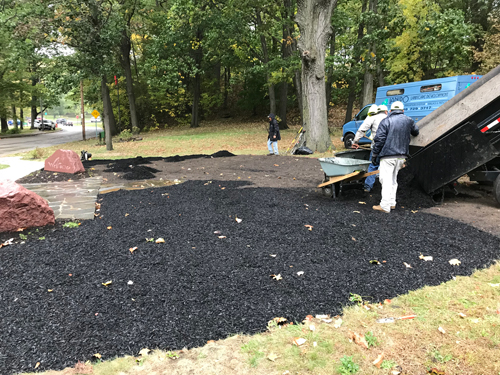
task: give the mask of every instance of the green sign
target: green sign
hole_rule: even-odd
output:
[[[47,113],[46,111],[44,115],[47,115]]]

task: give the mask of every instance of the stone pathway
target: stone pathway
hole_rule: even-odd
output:
[[[27,189],[34,192],[48,201],[49,205],[54,211],[55,219],[94,219],[95,205],[102,179],[101,176],[68,182],[36,183],[21,184]]]

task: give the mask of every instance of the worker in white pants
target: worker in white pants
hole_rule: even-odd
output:
[[[409,145],[411,140],[411,136],[418,136],[419,130],[413,119],[404,114],[404,106],[402,102],[397,101],[391,104],[391,111],[389,115],[380,122],[374,141],[372,152],[372,164],[377,165],[380,163],[379,171],[379,177],[382,187],[382,197],[380,205],[372,206],[374,210],[387,213],[396,208],[397,179],[398,173],[404,164],[406,159],[409,155]]]
[[[386,212],[390,212],[391,209],[395,209],[396,205],[396,196],[398,184],[397,181],[397,176],[399,171],[403,166],[405,162],[405,158],[385,158],[380,161],[379,174],[379,179],[382,186],[382,198],[380,203],[380,207]]]

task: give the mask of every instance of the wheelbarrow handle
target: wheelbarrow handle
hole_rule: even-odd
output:
[[[417,317],[417,315],[407,315],[409,316],[405,316],[397,318],[398,320],[413,319]]]

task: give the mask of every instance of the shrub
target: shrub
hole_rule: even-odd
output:
[[[11,128],[13,129],[9,129],[6,133],[7,134],[19,134],[21,133],[21,129],[19,128]]]
[[[37,147],[33,150],[27,153],[25,158],[30,159],[44,159],[45,157],[45,150]]]
[[[132,132],[130,130],[126,129],[119,134],[119,138],[125,140],[131,139],[133,136]]]

